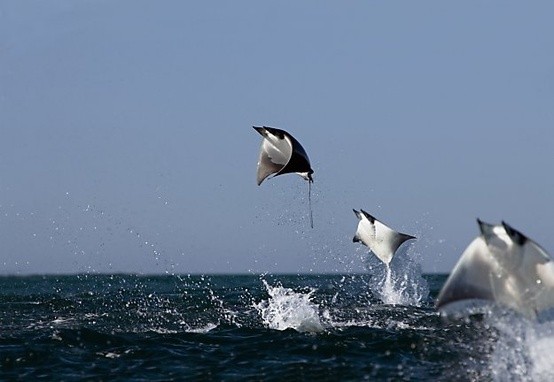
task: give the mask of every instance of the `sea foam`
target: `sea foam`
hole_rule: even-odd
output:
[[[269,299],[260,302],[254,305],[261,316],[264,324],[269,328],[279,330],[294,329],[300,332],[320,332],[324,330],[319,313],[319,306],[312,301],[312,296],[316,289],[310,289],[307,293],[298,292],[280,285],[275,286],[271,286],[264,280],[262,280],[269,295]]]
[[[511,316],[495,318],[493,325],[498,331],[499,335],[492,354],[490,366],[493,378],[498,381],[512,380],[529,381],[554,381],[554,370],[552,366],[554,362],[554,322],[540,322],[530,321],[519,316]]]

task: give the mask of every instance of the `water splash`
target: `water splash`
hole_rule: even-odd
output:
[[[498,339],[494,346],[494,350],[491,355],[490,369],[494,380],[501,381],[509,380],[532,381],[554,381],[554,371],[551,367],[554,363],[554,322],[550,321],[541,323],[528,320],[513,314],[494,317],[493,325],[498,331]]]
[[[324,330],[319,313],[319,306],[312,301],[312,296],[316,289],[311,289],[306,293],[296,292],[290,288],[286,288],[278,284],[277,286],[270,286],[264,279],[262,281],[270,297],[268,300],[263,300],[254,306],[261,316],[263,321],[264,325],[272,329],[281,330],[285,330],[291,328],[301,332],[320,332]]]
[[[406,288],[405,282],[397,287],[393,282],[391,269],[389,264],[386,264],[386,274],[380,285],[380,295],[381,299],[385,304],[396,305],[406,305],[406,298],[404,298],[403,293]]]
[[[429,288],[427,282],[423,277],[419,255],[407,253],[400,253],[395,256],[390,264],[385,265],[374,256],[371,256],[368,260],[368,268],[375,276],[376,281],[370,286],[373,292],[380,298],[383,303],[393,305],[403,305],[420,306],[425,302],[429,295]]]

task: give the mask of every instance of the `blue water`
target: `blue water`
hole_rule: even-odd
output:
[[[0,277],[0,380],[232,380],[404,380],[408,381],[523,380],[552,380],[552,357],[544,349],[554,349],[554,335],[549,323],[532,323],[517,317],[498,318],[485,315],[463,320],[448,320],[440,316],[434,308],[434,300],[445,280],[445,275],[425,275],[416,280],[392,279],[389,284],[379,275],[277,275],[165,276],[97,275]],[[397,299],[399,303],[384,303],[388,299]]]

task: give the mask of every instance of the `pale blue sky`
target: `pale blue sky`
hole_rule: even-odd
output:
[[[410,250],[421,255],[425,272],[449,271],[477,231],[476,216],[493,223],[504,219],[553,253],[554,165],[554,3],[550,1],[355,1],[339,2],[317,1],[32,1],[0,1],[0,274],[99,272],[182,273],[242,272],[363,272],[364,249],[350,241],[358,224],[351,208],[363,208],[390,225],[420,238]],[[255,177],[260,138],[251,125],[270,125],[290,131],[305,147],[314,167],[314,230],[310,229],[307,217],[307,185],[300,177],[288,175],[266,181],[258,188]]]

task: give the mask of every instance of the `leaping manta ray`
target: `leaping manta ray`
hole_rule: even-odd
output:
[[[436,305],[439,310],[446,311],[450,308],[477,300],[494,302],[512,309],[530,318],[535,318],[540,311],[554,307],[554,263],[544,249],[523,234],[504,222],[498,225],[489,224],[477,219],[481,234],[472,241],[462,254],[439,294]]]
[[[290,173],[296,173],[304,179],[308,181],[308,194],[310,214],[310,224],[313,229],[313,218],[311,206],[311,184],[313,181],[312,175],[313,173],[307,153],[302,146],[294,137],[284,130],[264,126],[262,127],[252,126],[264,138],[262,142],[257,168],[257,184],[260,185],[264,180],[270,176],[274,177],[280,175]]]
[[[388,266],[397,250],[406,240],[417,239],[413,236],[395,231],[362,209],[358,211],[354,209],[354,212],[359,220],[357,230],[353,238],[353,242],[361,242],[365,245],[384,263]]]

